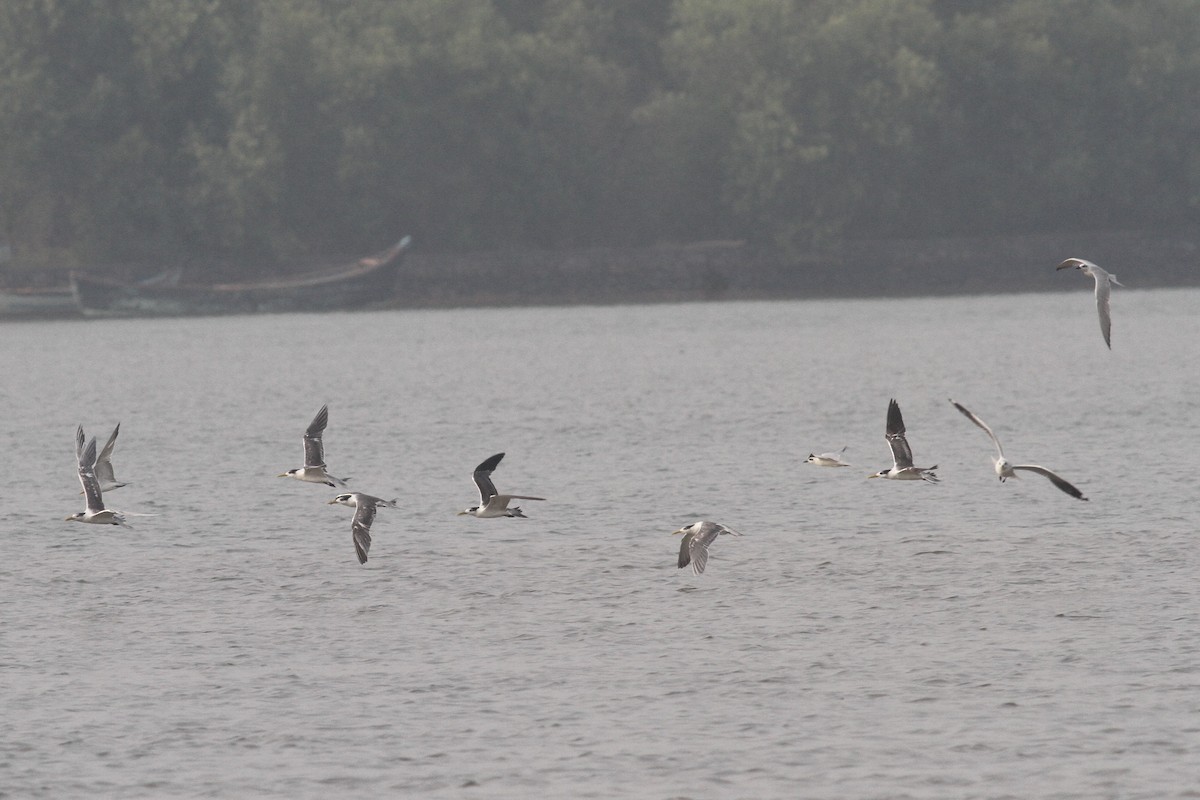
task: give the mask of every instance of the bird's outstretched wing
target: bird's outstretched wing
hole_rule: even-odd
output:
[[[372,540],[370,533],[370,529],[377,512],[376,503],[359,497],[352,524],[352,535],[357,557],[360,564],[366,563]]]
[[[710,544],[720,535],[724,534],[736,536],[743,535],[721,524],[704,521],[697,530],[691,531],[685,535],[681,543],[677,566],[682,569],[690,564],[695,575],[701,575],[704,571],[708,560]]]
[[[1004,455],[1001,444],[998,438],[986,423],[983,422],[979,417],[957,402],[950,398],[952,405],[987,434],[995,446],[1000,459],[1004,459]]]
[[[1101,331],[1107,347],[1111,350],[1111,319],[1110,302],[1111,288],[1108,273],[1095,273],[1095,295]]]
[[[86,499],[86,506],[88,511],[95,512],[103,511],[105,508],[99,483],[97,479],[94,466],[96,459],[96,441],[94,437],[87,442],[80,454],[78,464],[78,473]]]
[[[1024,470],[1034,472],[1047,478],[1058,488],[1065,493],[1075,498],[1086,501],[1088,500],[1078,488],[1048,469],[1037,465],[1013,465],[1012,469],[1017,470]]]
[[[698,533],[694,532],[686,534],[681,542],[678,564],[678,568],[684,568],[690,564],[695,575],[703,574],[708,558],[708,546],[715,537],[715,534],[706,540]]]
[[[905,427],[899,406],[896,400],[892,399],[889,404],[886,431],[886,438],[892,451],[895,468],[902,469],[914,466],[911,449],[905,437]]]
[[[304,437],[304,467],[322,467],[327,466],[324,461],[322,435],[328,423],[328,412],[327,405],[323,405],[306,430]]]
[[[489,499],[498,493],[490,477],[492,473],[503,458],[506,453],[502,452],[490,457],[476,467],[473,473],[473,479],[480,493],[481,506],[486,505]]]
[[[125,485],[116,480],[111,460],[121,423],[118,423],[104,446],[100,451],[95,464],[95,471],[100,482],[111,489],[118,488]]]

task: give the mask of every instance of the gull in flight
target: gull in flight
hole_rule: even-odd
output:
[[[498,494],[490,476],[506,454],[502,452],[490,457],[476,467],[472,476],[480,494],[480,505],[472,507],[458,513],[458,515],[469,515],[481,518],[506,517],[517,517],[526,518],[519,507],[508,508],[509,501],[517,499],[526,500],[546,500],[540,497]]]
[[[367,556],[372,540],[370,533],[370,528],[375,518],[378,507],[396,508],[396,500],[387,500],[357,492],[339,494],[327,504],[340,504],[356,508],[352,523],[352,535],[357,557],[360,564],[364,564],[368,560]]]
[[[1080,500],[1088,500],[1077,488],[1050,470],[1039,465],[1013,465],[1006,459],[999,439],[990,428],[977,416],[962,405],[951,399],[950,401],[954,407],[986,433],[996,447],[997,455],[994,460],[994,468],[999,480],[1003,482],[1008,478],[1015,478],[1019,477],[1013,470],[1024,470],[1034,472],[1047,478],[1060,490]]]
[[[704,573],[708,558],[710,545],[722,534],[741,536],[742,534],[718,523],[700,520],[675,531],[670,535],[683,534],[679,552],[677,566],[682,569],[690,564],[695,576]]]
[[[327,405],[323,405],[307,428],[303,438],[304,450],[304,467],[289,470],[277,477],[288,477],[307,482],[320,483],[333,487],[347,487],[346,479],[335,477],[327,473],[323,452],[322,435],[328,423],[328,412]]]
[[[94,436],[83,445],[82,425],[77,429],[76,447],[79,478],[86,498],[86,510],[67,516],[64,520],[97,524],[126,525],[124,514],[106,508],[103,500],[101,486],[96,474],[97,448]]]
[[[1124,286],[1116,280],[1115,275],[1086,260],[1077,258],[1069,258],[1057,265],[1056,270],[1071,268],[1077,269],[1095,280],[1095,295],[1099,317],[1100,327],[1106,344],[1111,351],[1111,326],[1110,303],[1111,285]]]
[[[892,452],[894,463],[892,468],[883,470],[868,476],[868,478],[884,478],[894,480],[922,480],[935,483],[939,481],[934,471],[937,465],[927,468],[914,466],[911,449],[905,437],[905,427],[897,400],[891,399],[889,404],[885,436]]]
[[[841,460],[841,457],[847,448],[844,447],[836,453],[815,454],[811,453],[805,461],[805,463],[811,463],[818,466],[829,467],[847,467],[852,465]]]

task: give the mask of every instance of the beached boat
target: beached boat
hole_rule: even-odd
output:
[[[27,318],[43,318],[79,316],[80,311],[70,287],[44,288],[21,288],[0,289],[0,319]]]
[[[128,283],[77,272],[71,275],[72,290],[78,307],[87,316],[167,316],[340,310],[356,308],[392,298],[395,290],[396,275],[411,238],[407,236],[387,250],[342,267],[263,281],[201,285],[165,282],[151,283]]]

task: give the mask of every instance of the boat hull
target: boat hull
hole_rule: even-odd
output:
[[[0,290],[0,319],[27,318],[77,317],[81,313],[70,288],[58,288],[54,289],[14,289]]]
[[[205,285],[136,284],[111,280],[82,273],[73,273],[71,279],[75,300],[82,313],[88,316],[177,316],[329,311],[360,308],[371,303],[388,300],[395,294],[397,273],[410,240],[406,237],[392,248],[351,265],[324,272],[271,281]]]

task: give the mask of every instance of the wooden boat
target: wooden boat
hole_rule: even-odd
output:
[[[0,289],[0,319],[27,318],[43,318],[79,316],[80,311],[71,288],[68,286],[52,288],[18,288]]]
[[[391,298],[395,292],[396,274],[412,238],[407,236],[387,250],[339,268],[256,282],[195,285],[168,282],[127,283],[76,272],[71,274],[72,290],[80,311],[89,316],[164,316],[323,311],[350,309]]]

